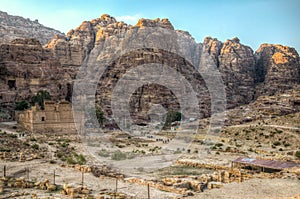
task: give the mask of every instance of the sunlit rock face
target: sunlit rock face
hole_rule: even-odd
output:
[[[300,67],[299,56],[295,49],[287,46],[267,44],[262,44],[256,52],[255,54],[257,61],[256,68],[257,90],[258,95],[267,94],[273,94],[276,92],[284,91],[288,89],[291,89],[300,82]]]
[[[110,49],[117,49],[125,40],[119,36],[125,33],[130,37],[134,33],[150,28],[160,28],[180,34],[193,41],[192,37],[187,31],[175,30],[169,19],[141,19],[133,26],[118,21],[112,16],[105,14],[99,18],[84,22],[77,28],[69,31],[67,35],[57,34],[46,45],[33,39],[19,39],[7,44],[1,45],[0,54],[0,63],[1,71],[0,75],[2,92],[1,106],[8,105],[12,110],[14,101],[27,100],[39,90],[49,90],[54,100],[71,99],[73,81],[75,81],[79,70],[89,56],[94,52],[100,52],[107,57],[115,57],[116,51],[107,51],[108,40]],[[270,95],[288,89],[293,89],[295,85],[299,85],[299,57],[295,49],[289,47],[278,45],[264,44],[255,52],[249,47],[241,43],[239,39],[235,38],[222,42],[215,38],[206,37],[203,42],[191,47],[187,46],[189,52],[196,54],[205,54],[211,58],[213,64],[218,68],[225,86],[226,94],[227,108],[232,108],[253,102],[262,95]],[[210,95],[204,80],[189,61],[173,53],[160,49],[140,49],[121,56],[108,66],[99,80],[96,90],[95,100],[108,115],[112,115],[111,104],[111,98],[114,87],[124,74],[130,70],[140,65],[154,63],[168,65],[188,79],[192,86],[201,94],[197,96],[202,117],[207,117],[211,114]],[[164,109],[180,110],[180,104],[176,95],[168,88],[158,84],[149,84],[136,89],[130,98],[130,113],[137,123],[144,123],[151,119],[148,114],[152,105],[161,104]],[[164,40],[158,42],[164,43]]]

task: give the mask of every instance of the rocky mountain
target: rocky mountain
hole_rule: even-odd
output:
[[[0,44],[0,84],[1,88],[0,92],[1,112],[3,118],[12,118],[15,105],[15,102],[19,102],[23,100],[31,101],[31,98],[40,90],[46,90],[51,93],[52,98],[55,100],[61,100],[66,99],[70,100],[71,84],[71,78],[63,72],[63,68],[58,60],[54,58],[52,52],[48,49],[43,48],[39,41],[32,39],[16,39],[8,44]]]
[[[256,75],[255,72],[255,59],[253,51],[250,47],[241,44],[238,38],[233,38],[232,40],[228,40],[224,43],[209,37],[205,38],[203,43],[205,51],[210,54],[213,58],[222,75],[223,80],[226,86],[227,100],[228,108],[232,108],[242,104],[248,103],[254,99],[254,95],[255,87],[254,79]]]
[[[51,50],[53,54],[60,62],[65,69],[66,67],[66,72],[70,74],[75,79],[78,68],[82,65],[84,59],[90,52],[94,47],[97,42],[106,37],[116,34],[119,30],[126,31],[130,26],[122,22],[117,22],[115,18],[104,14],[100,18],[89,21],[85,21],[78,27],[74,31],[73,29],[68,32],[66,36],[57,35],[47,44],[46,48]]]
[[[28,99],[39,89],[46,89],[57,99],[70,98],[72,90],[72,83],[76,78],[79,68],[90,60],[95,53],[101,52],[101,56],[114,57],[119,46],[123,45],[126,40],[121,33],[128,33],[128,37],[135,38],[135,34],[141,32],[147,27],[153,28],[157,27],[168,30],[175,30],[168,19],[140,19],[135,26],[131,26],[117,20],[109,15],[103,15],[99,18],[89,21],[85,21],[77,28],[68,32],[66,36],[57,35],[44,47],[34,40],[17,40],[11,43],[0,46],[1,88],[0,102],[2,107],[23,99]],[[262,101],[267,104],[265,96],[279,95],[288,90],[292,94],[287,106],[276,106],[285,108],[282,114],[298,111],[299,105],[298,97],[300,78],[300,65],[299,56],[295,49],[286,46],[267,44],[262,44],[255,53],[250,47],[243,45],[237,37],[223,42],[207,36],[202,44],[195,44],[189,49],[191,53],[210,56],[220,72],[225,86],[227,101],[227,108],[230,109],[249,104],[255,107]],[[168,65],[187,79],[197,93],[201,117],[208,117],[211,111],[210,96],[205,82],[190,62],[177,54],[161,49],[147,49],[138,49],[118,57],[105,69],[96,86],[96,101],[104,111],[107,117],[111,117],[112,113],[111,101],[114,88],[123,75],[132,69],[140,65],[154,63]],[[132,94],[129,101],[131,114],[136,124],[143,124],[149,122],[149,112],[153,104],[160,104],[167,110],[171,109],[180,110],[180,104],[177,97],[171,89],[159,84],[151,83],[137,88]],[[176,85],[175,79],[167,79],[171,85]],[[190,38],[189,33],[182,31],[176,31]],[[168,38],[162,38],[159,42],[164,43],[163,39],[172,39],[172,35]],[[285,103],[285,98],[281,99],[280,104]],[[170,50],[176,46],[169,46]],[[97,57],[98,62],[102,57]],[[297,98],[293,101],[293,95]]]
[[[257,95],[267,94],[272,95],[277,92],[282,92],[286,90],[291,89],[300,82],[300,63],[299,56],[296,50],[287,46],[278,45],[262,44],[256,52],[255,54],[257,62],[256,67],[256,80],[258,85],[256,91],[257,89]]]
[[[300,82],[300,78],[299,74],[300,68],[299,56],[295,49],[287,46],[267,44],[262,44],[256,52],[254,53],[251,48],[241,44],[240,43],[238,38],[234,38],[223,43],[215,39],[209,37],[204,39],[205,51],[209,53],[213,58],[219,69],[223,75],[223,80],[227,87],[228,104],[229,108],[235,107],[238,104],[246,104],[254,100],[261,95],[273,95],[277,92],[282,92],[288,89],[291,89]]]
[[[0,43],[8,43],[17,38],[33,38],[39,41],[43,45],[49,42],[55,34],[63,35],[64,34],[54,29],[47,27],[44,26],[38,22],[38,20],[33,21],[27,18],[26,20],[25,18],[18,16],[14,16],[10,15],[5,12],[0,11]]]

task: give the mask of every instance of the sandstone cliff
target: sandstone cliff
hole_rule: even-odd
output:
[[[282,92],[286,90],[291,89],[296,85],[300,83],[300,63],[299,56],[296,50],[287,46],[266,44],[262,44],[256,52],[255,54],[257,62],[256,67],[256,71],[257,91],[257,95],[267,94],[272,95],[278,92]]]
[[[204,38],[204,49],[214,60],[222,74],[225,85],[226,85],[228,108],[232,108],[238,105],[247,104],[262,95],[273,95],[277,92],[282,92],[289,89],[293,89],[299,82],[299,73],[300,71],[299,56],[295,49],[286,46],[267,44],[262,44],[255,54],[251,48],[241,44],[238,38],[234,38],[223,43],[210,37]]]
[[[118,21],[109,15],[102,15],[101,17],[90,21],[85,21],[77,28],[68,32],[66,36],[56,35],[44,48],[34,40],[16,40],[9,44],[1,45],[0,58],[1,76],[1,106],[24,99],[29,99],[37,90],[45,88],[57,99],[70,98],[72,83],[85,59],[94,52],[102,52],[102,56],[113,57],[117,54],[113,50],[105,52],[105,47],[110,44],[110,49],[116,49],[124,43],[124,38],[118,36],[132,30],[130,37],[147,27],[174,30],[173,25],[166,19],[140,19],[134,27]],[[187,50],[192,53],[207,53],[216,65],[220,72],[226,88],[227,100],[227,108],[233,108],[250,103],[255,104],[256,99],[265,99],[260,96],[279,94],[288,89],[292,92],[299,92],[300,67],[298,54],[294,48],[278,45],[264,44],[254,53],[251,48],[240,43],[238,38],[229,39],[223,43],[215,38],[207,37],[202,44],[196,44]],[[111,103],[112,92],[117,83],[125,73],[137,66],[150,63],[166,64],[182,74],[200,94],[198,96],[202,118],[210,115],[211,108],[210,103],[210,95],[203,79],[194,69],[190,62],[175,54],[161,49],[140,49],[119,57],[107,67],[99,81],[96,91],[96,101],[103,109],[108,117],[112,116]],[[143,123],[149,121],[149,112],[153,104],[160,104],[166,109],[180,110],[180,105],[178,99],[170,89],[158,84],[148,84],[136,89],[132,95],[129,103],[131,114],[137,123]],[[176,32],[191,38],[188,32],[177,30]],[[289,103],[289,107],[294,107],[293,103]],[[177,84],[170,79],[170,84]],[[169,37],[160,39],[173,39]],[[286,113],[290,111],[282,111]]]
[[[32,96],[36,94],[40,90],[47,90],[55,100],[70,98],[70,92],[71,86],[70,77],[64,74],[61,65],[58,60],[53,57],[52,53],[48,49],[44,49],[38,41],[33,39],[15,39],[9,44],[0,44],[0,82],[1,88],[0,92],[1,112],[6,110],[11,111],[14,109],[15,102],[26,100],[30,101]]]
[[[46,27],[39,23],[38,20],[32,21],[30,19],[26,19],[22,17],[9,15],[5,12],[0,12],[0,43],[8,43],[13,40],[17,38],[33,38],[39,41],[43,45],[49,42],[55,34],[63,35],[62,33],[58,31],[51,28]]]
[[[124,31],[127,29],[127,25],[121,22],[117,22],[116,19],[108,15],[104,14],[99,18],[89,21],[85,21],[78,27],[74,31],[73,29],[68,32],[66,37],[57,35],[47,44],[46,48],[51,49],[54,55],[60,62],[65,69],[66,67],[66,72],[70,74],[73,79],[75,79],[78,68],[82,65],[83,61],[93,48],[96,42],[104,38],[112,35],[117,33],[121,30]]]

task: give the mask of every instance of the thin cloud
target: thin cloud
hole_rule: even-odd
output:
[[[128,15],[118,16],[115,18],[119,21],[124,21],[124,22],[129,24],[133,24],[137,23],[137,21],[141,18],[143,18],[138,14],[134,15]]]

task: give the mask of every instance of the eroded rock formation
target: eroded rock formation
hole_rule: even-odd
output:
[[[287,46],[267,44],[262,44],[256,52],[255,55],[257,60],[256,69],[256,79],[258,85],[257,90],[257,95],[261,95],[265,94],[272,95],[277,92],[281,92],[286,90],[291,89],[300,82],[300,66],[299,55],[295,49]]]
[[[118,33],[121,31],[126,31],[128,28],[127,24],[121,22],[117,22],[116,19],[104,13],[100,18],[94,19],[90,21],[85,21],[78,27],[74,31],[73,29],[68,32],[66,36],[61,36],[57,35],[47,44],[46,48],[51,49],[54,55],[60,62],[65,69],[65,72],[69,73],[72,78],[75,79],[78,69],[82,64],[86,57],[94,47],[96,43],[102,40],[106,37],[108,37]]]
[[[63,35],[62,33],[58,31],[48,27],[46,27],[39,23],[38,20],[32,21],[30,19],[26,19],[22,17],[9,15],[5,12],[0,12],[0,43],[8,43],[17,38],[33,38],[39,41],[43,45],[49,42],[55,34]]]
[[[254,82],[255,72],[255,60],[254,56],[253,51],[250,47],[241,44],[238,38],[233,38],[232,40],[228,40],[224,43],[222,43],[216,39],[208,37],[205,38],[203,43],[205,51],[209,53],[212,57],[217,65],[217,66],[222,74],[223,81],[226,86],[227,100],[228,108],[232,108],[242,104],[248,103],[254,99],[254,94],[255,86]]]
[[[2,112],[4,108],[13,109],[15,103],[24,100],[30,101],[32,96],[36,94],[40,90],[47,90],[55,100],[65,99],[68,94],[68,84],[70,88],[70,78],[67,74],[63,74],[63,70],[59,61],[53,57],[52,53],[48,49],[44,49],[38,41],[33,39],[17,39],[8,44],[0,44],[0,77],[1,91],[0,95]]]
[[[101,17],[90,21],[85,21],[77,28],[68,32],[66,36],[57,34],[44,48],[36,40],[16,40],[9,44],[1,45],[0,57],[1,77],[1,107],[5,103],[10,103],[24,99],[28,99],[40,89],[49,90],[54,99],[63,99],[70,96],[70,87],[85,59],[95,51],[104,56],[113,58],[118,52],[118,47],[124,44],[124,38],[119,36],[132,30],[130,37],[148,27],[165,29],[171,31],[175,29],[168,19],[140,19],[135,26],[128,25],[123,22],[119,22],[114,18],[108,15],[102,15]],[[263,44],[255,53],[251,48],[240,43],[239,39],[235,38],[222,42],[214,38],[207,37],[202,44],[196,44],[190,47],[189,52],[197,54],[206,53],[211,57],[213,62],[219,70],[226,88],[227,100],[227,108],[232,108],[253,102],[261,95],[271,95],[287,89],[298,89],[300,74],[299,56],[294,48],[278,45]],[[123,75],[131,69],[137,66],[150,63],[164,64],[168,65],[188,79],[192,86],[200,93],[198,97],[202,118],[210,115],[210,96],[202,77],[195,71],[195,67],[186,59],[162,49],[139,49],[117,58],[107,67],[99,81],[96,93],[96,101],[108,115],[112,115],[111,106],[111,98],[114,87]],[[170,89],[157,84],[149,84],[136,89],[130,100],[131,113],[138,122],[148,121],[147,114],[153,104],[160,104],[167,109],[180,110],[178,99]],[[186,38],[193,39],[188,32],[176,30],[177,34],[184,34]],[[173,39],[172,37],[158,39]],[[174,85],[176,82],[169,81]]]

